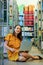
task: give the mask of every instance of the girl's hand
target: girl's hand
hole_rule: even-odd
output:
[[[17,52],[19,52],[19,50],[14,51]]]
[[[12,52],[19,52],[19,50],[12,48],[8,49]]]
[[[10,48],[10,51],[13,52],[16,50],[14,48]]]

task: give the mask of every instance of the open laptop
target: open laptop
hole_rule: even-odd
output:
[[[31,47],[32,47],[32,43],[31,39],[25,38],[24,38],[21,43],[20,51],[30,51]]]

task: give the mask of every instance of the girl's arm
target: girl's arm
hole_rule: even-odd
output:
[[[5,41],[4,45],[6,48],[7,49],[13,52],[15,51],[15,49],[10,47],[6,44],[8,44],[8,41]]]

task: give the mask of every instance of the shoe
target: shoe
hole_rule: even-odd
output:
[[[36,55],[34,59],[35,60],[42,60],[43,58],[41,57],[42,56]]]
[[[41,61],[42,58],[43,59],[41,56],[37,55]]]

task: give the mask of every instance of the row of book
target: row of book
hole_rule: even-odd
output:
[[[34,31],[34,27],[22,27],[22,31]]]
[[[35,35],[31,32],[22,32],[22,36],[33,36]]]

